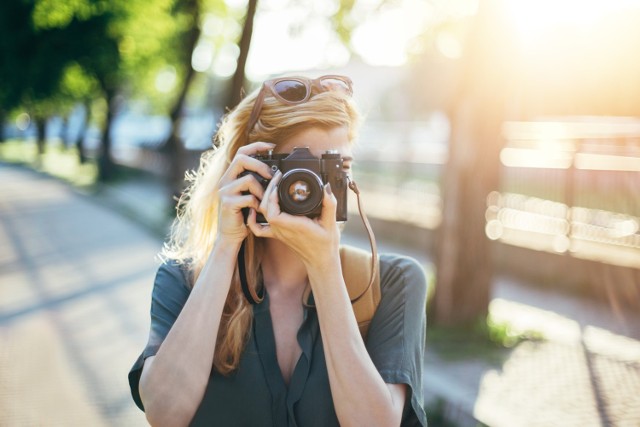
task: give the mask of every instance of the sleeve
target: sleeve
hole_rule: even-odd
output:
[[[409,387],[408,397],[402,419],[402,426],[427,426],[427,421],[424,406],[422,379],[426,334],[426,296],[427,286],[424,271],[417,261],[407,257],[385,254],[380,257],[381,291],[381,301],[371,322],[366,345],[373,362],[386,383],[405,384]]]
[[[172,261],[167,261],[160,266],[156,274],[153,289],[150,313],[151,323],[148,342],[142,353],[135,362],[128,375],[129,383],[132,397],[137,406],[144,411],[138,388],[141,374],[145,359],[156,354],[158,350],[185,304],[190,293],[184,267]]]

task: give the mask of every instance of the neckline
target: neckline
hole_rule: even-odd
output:
[[[253,326],[255,342],[268,386],[271,392],[274,404],[279,401],[287,403],[287,407],[292,409],[294,403],[300,399],[309,374],[313,348],[313,343],[317,337],[317,322],[313,311],[303,306],[303,320],[297,332],[297,339],[302,351],[296,363],[288,385],[285,382],[277,360],[277,356],[274,331],[269,308],[269,295],[265,288],[265,295],[262,303],[254,307],[254,317]]]

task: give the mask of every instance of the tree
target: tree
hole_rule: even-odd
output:
[[[487,315],[493,272],[493,266],[489,241],[485,234],[486,197],[491,191],[499,189],[499,155],[501,147],[501,124],[505,120],[509,80],[511,74],[508,67],[511,48],[501,13],[504,8],[500,0],[486,0],[481,3],[479,12],[469,34],[458,92],[448,109],[452,125],[448,162],[445,169],[443,183],[443,221],[439,229],[437,259],[437,277],[436,288],[430,315],[434,323],[446,325],[460,325],[469,324]]]
[[[164,111],[169,108],[170,102],[167,96],[158,97],[149,87],[148,82],[154,82],[158,70],[172,62],[177,63],[184,73],[184,83],[171,110],[172,128],[169,147],[180,155],[180,144],[171,142],[179,132],[179,117],[193,73],[190,63],[191,53],[199,35],[199,0],[168,0],[134,1],[120,0],[109,2],[109,8],[104,8],[100,16],[105,24],[104,31],[95,31],[92,35],[93,51],[84,56],[78,58],[78,62],[86,72],[96,80],[104,98],[106,106],[101,135],[101,153],[98,161],[100,181],[107,181],[113,177],[114,163],[111,157],[112,122],[120,106],[119,95],[133,97],[144,96],[154,100],[156,107]]]
[[[26,2],[1,2],[0,7],[0,80],[2,84],[0,91],[0,111],[9,112],[24,104],[28,105],[37,128],[37,138],[38,152],[42,153],[44,149],[44,136],[47,110],[51,108],[49,103],[43,102],[54,92],[62,74],[65,60],[64,55],[56,56],[53,52],[58,42],[57,33],[40,32],[31,21],[34,5]],[[45,62],[49,67],[44,67]]]
[[[121,61],[119,46],[119,37],[111,28],[125,13],[117,10],[108,11],[96,16],[92,20],[94,26],[83,34],[83,38],[91,44],[92,50],[76,56],[76,61],[89,76],[97,82],[97,86],[106,106],[105,116],[101,127],[100,150],[98,156],[98,179],[103,182],[111,180],[114,176],[114,164],[111,154],[111,137],[112,123],[117,108],[116,97],[121,86],[123,77],[120,65]]]
[[[60,90],[61,96],[69,100],[69,104],[73,106],[79,103],[84,107],[84,115],[83,122],[73,143],[76,149],[80,163],[85,163],[87,160],[83,142],[87,131],[92,119],[92,101],[100,97],[100,93],[98,83],[92,76],[88,75],[85,71],[79,64],[74,62],[68,66],[65,71]]]
[[[243,28],[240,39],[238,43],[239,51],[237,66],[232,79],[228,97],[225,106],[230,109],[236,106],[241,100],[245,83],[246,69],[246,64],[250,48],[253,31],[253,26],[257,8],[258,0],[248,0],[247,11],[245,17]]]
[[[200,20],[204,6],[200,0],[178,0],[174,7],[174,14],[181,14],[186,25],[177,28],[172,38],[175,45],[174,50],[173,63],[181,76],[181,84],[169,113],[171,124],[169,135],[163,146],[163,150],[171,160],[169,174],[168,174],[170,190],[172,200],[181,194],[184,188],[184,174],[187,167],[186,162],[186,151],[180,136],[183,114],[189,90],[194,80],[196,73],[191,64],[191,58],[201,34],[200,27]],[[231,107],[239,103],[245,79],[245,69],[253,28],[253,22],[258,0],[249,0],[245,17],[245,24],[238,44],[240,48],[238,62],[229,93],[227,105]],[[221,13],[226,13],[227,9],[219,2],[215,2],[208,5],[208,9]]]
[[[7,20],[1,31],[6,31],[7,50],[2,49],[9,61],[4,61],[0,73],[10,90],[3,88],[0,94],[3,110],[26,104],[35,105],[45,99],[48,105],[55,105],[69,96],[61,81],[68,66],[75,65],[82,70],[82,74],[90,83],[84,101],[85,105],[90,104],[89,97],[100,97],[104,100],[105,110],[102,123],[100,151],[98,162],[100,181],[110,180],[114,174],[114,165],[111,155],[111,134],[112,122],[119,106],[118,95],[124,95],[148,75],[157,58],[162,58],[166,47],[161,43],[166,34],[171,32],[173,23],[171,14],[172,0],[116,0],[108,2],[96,2],[81,0],[71,3],[61,0],[52,0],[45,2],[28,3],[22,2],[5,2],[2,6],[8,13],[0,13]]]
[[[177,197],[182,193],[184,185],[184,175],[186,167],[186,152],[183,142],[180,137],[183,113],[188,92],[195,75],[195,71],[191,64],[191,56],[201,35],[200,26],[201,6],[199,0],[178,0],[175,6],[176,12],[184,14],[188,24],[184,26],[184,30],[175,36],[178,45],[176,63],[181,70],[183,76],[182,83],[169,114],[171,125],[169,135],[163,145],[164,151],[171,160],[169,167],[169,182],[171,198]]]
[[[21,106],[30,109],[37,127],[39,153],[44,150],[44,134],[46,120],[64,104],[66,96],[61,94],[62,81],[68,66],[75,61],[86,69],[93,71],[108,68],[117,68],[118,60],[118,50],[109,34],[108,28],[111,23],[112,14],[104,11],[102,6],[87,2],[76,2],[71,5],[53,2],[2,2],[0,27],[2,44],[2,59],[0,67],[0,79],[3,83],[0,93],[1,108],[6,112]],[[99,79],[103,89],[108,85],[109,78]]]
[[[21,56],[16,56],[17,52],[26,45],[31,35],[31,29],[26,25],[30,12],[30,6],[21,2],[0,2],[0,141],[4,141],[4,122],[9,113],[20,104],[24,87],[23,82],[17,78],[18,72],[24,63]]]

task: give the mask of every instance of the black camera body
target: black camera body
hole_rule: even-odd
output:
[[[324,193],[324,185],[328,183],[337,201],[336,222],[345,222],[347,218],[347,201],[348,175],[343,169],[343,159],[339,153],[334,151],[328,151],[322,154],[320,158],[313,156],[308,147],[296,148],[290,153],[274,153],[270,152],[266,155],[259,155],[251,156],[270,166],[273,173],[279,170],[283,173],[277,188],[280,208],[284,212],[294,215],[302,215],[312,218],[319,216],[321,212]],[[252,174],[265,189],[271,181],[252,171],[244,171],[240,176]],[[263,224],[268,223],[263,215],[257,212],[257,222]],[[249,211],[246,207],[243,212],[246,221]]]

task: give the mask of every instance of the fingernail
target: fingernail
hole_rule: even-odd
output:
[[[326,192],[330,195],[332,195],[332,192],[330,183],[327,183],[325,186],[325,188]]]

